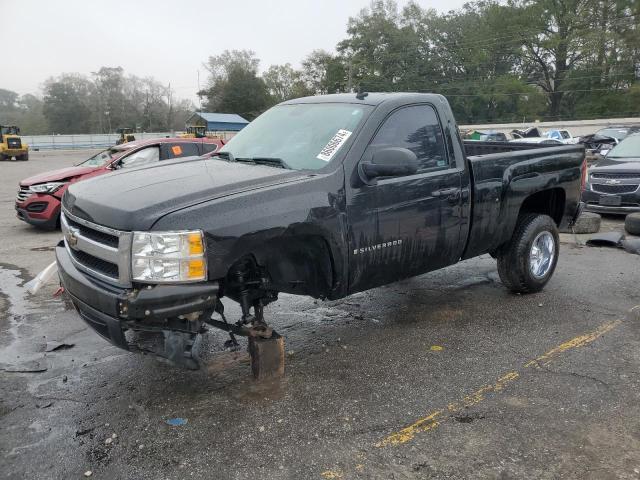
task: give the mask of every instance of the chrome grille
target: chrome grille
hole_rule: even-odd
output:
[[[65,245],[74,264],[77,268],[108,283],[123,287],[131,287],[131,249],[132,233],[113,229],[96,224],[74,216],[63,210],[61,217],[61,224]]]
[[[595,192],[609,194],[626,194],[635,192],[638,188],[639,184],[592,184],[592,190]]]
[[[20,203],[25,201],[33,192],[30,189],[30,187],[20,186],[17,194],[16,199]]]
[[[640,172],[636,173],[613,173],[595,172],[591,174],[591,179],[627,179],[640,178]]]

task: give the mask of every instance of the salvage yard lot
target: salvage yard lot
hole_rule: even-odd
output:
[[[266,309],[275,329],[286,337],[287,375],[282,382],[259,384],[250,379],[247,354],[222,352],[223,335],[212,333],[207,368],[198,372],[183,371],[114,348],[86,327],[61,299],[53,299],[54,284],[30,299],[19,287],[54,259],[52,249],[61,234],[38,231],[14,218],[13,203],[19,179],[44,170],[66,166],[90,156],[90,152],[32,152],[30,162],[0,163],[0,392],[0,469],[7,478],[79,478],[90,469],[93,478],[281,478],[285,479],[414,478],[640,478],[640,257],[621,251],[577,246],[572,236],[564,235],[558,269],[543,293],[526,296],[509,294],[499,282],[494,260],[487,255],[433,273],[329,303],[285,295]],[[622,229],[620,220],[608,219],[602,229]],[[183,426],[169,426],[167,419],[185,418]],[[68,346],[50,352],[57,341]],[[228,304],[232,319],[238,311]]]

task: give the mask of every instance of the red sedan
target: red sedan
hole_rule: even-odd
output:
[[[32,225],[45,229],[55,229],[59,227],[59,221],[62,196],[70,184],[99,175],[106,174],[114,170],[141,166],[168,159],[212,154],[224,145],[224,141],[205,138],[196,139],[182,138],[159,138],[143,141],[135,141],[115,146],[101,152],[75,166],[47,172],[24,179],[20,183],[15,205],[18,218]]]

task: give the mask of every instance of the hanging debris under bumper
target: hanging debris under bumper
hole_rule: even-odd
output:
[[[126,350],[156,355],[177,365],[192,369],[199,368],[197,335],[203,331],[203,318],[210,316],[218,300],[219,285],[215,282],[177,285],[151,285],[140,288],[121,289],[87,276],[76,268],[63,244],[56,246],[56,256],[60,281],[82,319],[100,335],[114,345]]]

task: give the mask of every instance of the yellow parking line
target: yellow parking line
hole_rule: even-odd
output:
[[[602,325],[595,330],[579,336],[561,344],[542,355],[524,364],[525,368],[534,367],[538,368],[549,363],[560,354],[569,350],[579,348],[589,344],[621,324],[623,320],[616,320]],[[378,447],[383,447],[403,444],[413,440],[416,434],[437,428],[445,418],[439,418],[445,409],[443,408],[431,412],[426,416],[419,419],[410,425],[389,435],[374,445]],[[511,371],[499,378],[494,384],[486,385],[456,402],[451,403],[445,408],[450,412],[455,412],[464,407],[472,406],[482,402],[487,394],[498,393],[521,376],[518,371]]]
[[[528,367],[538,367],[549,364],[553,358],[567,350],[584,346],[592,342],[601,336],[619,325],[623,320],[616,320],[602,325],[595,330],[591,332],[581,335],[563,343],[535,359],[528,362],[523,366]]]
[[[343,478],[343,476],[341,472],[333,470],[326,470],[321,473],[321,475],[324,479],[331,480],[339,480]]]

